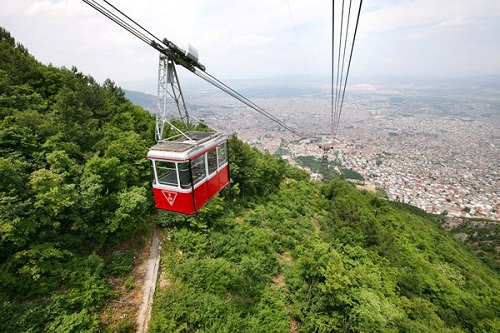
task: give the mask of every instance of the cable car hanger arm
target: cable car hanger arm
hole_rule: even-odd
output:
[[[264,109],[248,99],[230,87],[206,72],[205,66],[198,62],[198,56],[197,51],[188,44],[186,51],[172,42],[165,38],[161,40],[106,0],[102,0],[110,9],[94,0],[81,0],[117,24],[170,59],[175,63],[184,67],[209,83],[223,91],[283,127],[301,138],[306,136],[291,128]],[[113,10],[120,14],[122,17],[112,12]]]

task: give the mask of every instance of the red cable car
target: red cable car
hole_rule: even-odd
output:
[[[180,136],[161,142],[150,148],[147,157],[151,162],[153,181],[153,189],[156,207],[165,210],[189,215],[195,213],[200,209],[214,196],[218,193],[229,183],[228,144],[228,136],[215,132],[201,132],[189,131]]]
[[[205,67],[198,60],[198,51],[189,44],[182,48],[165,38],[161,40],[115,7],[107,2],[100,4],[95,1],[83,1],[122,27],[159,52],[158,79],[158,110],[156,110],[156,123],[155,136],[158,143],[150,149],[146,157],[151,161],[153,180],[153,189],[156,207],[165,210],[185,214],[194,214],[230,182],[228,158],[228,137],[217,132],[202,132],[189,130],[192,128],[176,70],[176,65],[180,65],[214,86],[301,137],[299,133],[287,126],[278,119],[205,71]],[[169,109],[177,109],[180,120],[183,124],[186,132],[176,127]],[[164,139],[166,123],[168,128],[178,132],[177,136]]]

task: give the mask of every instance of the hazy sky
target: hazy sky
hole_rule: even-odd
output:
[[[198,49],[201,63],[205,65],[209,73],[220,79],[237,78],[256,78],[290,74],[331,75],[331,1],[317,0],[110,0],[115,5],[158,37],[166,37],[178,45],[188,41]],[[415,75],[460,76],[465,75],[500,74],[500,0],[364,0],[351,70],[351,75]],[[0,0],[0,25],[5,28],[41,62],[57,66],[76,67],[86,74],[90,74],[100,82],[108,77],[127,89],[127,81],[156,80],[158,53],[80,0]],[[358,4],[360,0],[353,0],[353,6]]]

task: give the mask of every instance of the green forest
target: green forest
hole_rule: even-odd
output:
[[[110,275],[122,273],[119,256],[113,256],[113,247],[135,236],[139,237],[153,211],[148,161],[144,158],[148,148],[154,141],[154,119],[140,107],[132,105],[124,96],[124,92],[109,80],[100,85],[90,76],[81,73],[76,68],[68,69],[42,65],[4,29],[0,29],[0,304],[0,332],[70,332],[97,331],[101,326],[99,312],[113,295],[106,278]]]
[[[133,252],[119,251],[131,243],[144,243],[155,225],[163,229],[161,270],[149,327],[152,332],[500,332],[500,288],[498,268],[487,264],[440,226],[442,216],[430,215],[415,207],[388,201],[375,194],[359,190],[342,178],[336,178],[328,183],[312,183],[308,174],[267,153],[262,153],[233,136],[228,144],[232,183],[194,217],[185,217],[155,210],[150,183],[150,172],[146,152],[154,142],[154,120],[149,113],[127,100],[122,89],[109,80],[101,84],[76,69],[58,68],[40,63],[4,29],[0,29],[0,332],[135,332],[134,324],[128,319],[112,324],[103,322],[103,310],[117,295],[110,281],[115,277],[126,279],[135,263]]]

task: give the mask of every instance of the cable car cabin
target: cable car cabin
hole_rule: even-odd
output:
[[[151,162],[153,181],[153,189],[156,207],[160,209],[183,214],[194,214],[229,183],[228,144],[227,136],[212,132],[192,132],[185,133],[191,140],[184,136],[168,141],[161,142],[150,148],[147,157]]]

